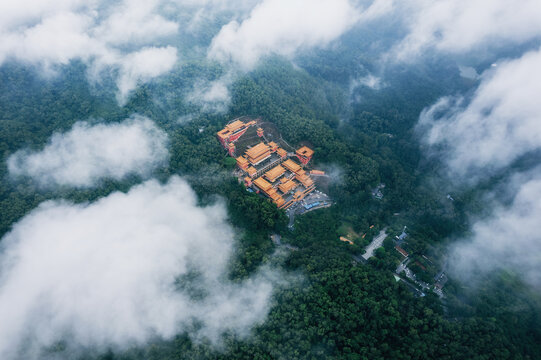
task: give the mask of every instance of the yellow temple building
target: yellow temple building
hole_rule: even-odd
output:
[[[303,146],[293,153],[289,153],[273,141],[265,142],[264,131],[260,126],[257,130],[258,142],[252,146],[247,148],[241,156],[236,157],[237,166],[240,171],[239,179],[243,180],[245,185],[257,193],[261,193],[267,197],[280,208],[286,209],[302,199],[316,188],[310,173],[304,171],[304,166],[309,162],[314,153],[309,147]],[[236,119],[230,123],[216,135],[224,147],[233,155],[234,151],[231,151],[231,145],[251,126],[256,125],[255,121],[245,122]]]

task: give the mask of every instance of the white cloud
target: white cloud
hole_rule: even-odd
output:
[[[462,98],[445,97],[441,99],[433,106],[423,111],[420,118],[419,126],[426,131],[425,141],[429,146],[446,145],[445,160],[453,174],[470,177],[506,167],[519,157],[531,151],[541,148],[541,103],[538,98],[541,93],[541,50],[524,54],[521,58],[501,63],[482,75],[480,85],[469,102]]]
[[[214,38],[209,50],[209,56],[223,62],[232,62],[239,65],[245,70],[249,70],[253,68],[261,57],[271,54],[277,54],[287,57],[292,57],[300,50],[327,45],[340,36],[358,22],[362,20],[368,21],[387,12],[392,6],[392,2],[387,0],[377,0],[363,12],[359,11],[349,0],[316,0],[312,1],[298,0],[265,0],[253,9],[249,17],[240,23],[236,21],[232,21],[224,26]]]
[[[416,0],[401,7],[400,11],[404,13],[403,18],[408,28],[408,34],[395,50],[395,56],[402,60],[414,58],[430,48],[445,52],[466,52],[487,44],[498,45],[506,42],[511,44],[522,43],[532,39],[541,37],[541,7],[538,0],[522,0],[511,2],[504,0],[442,0],[438,1],[424,0]]]
[[[121,179],[130,174],[136,174],[142,176],[148,176],[156,167],[164,164],[168,160],[167,135],[150,120],[139,116],[135,116],[121,123],[92,125],[86,122],[78,122],[67,133],[57,133],[53,135],[47,145],[40,151],[34,152],[27,150],[20,150],[8,158],[8,169],[11,176],[28,176],[42,186],[66,185],[80,187],[86,187],[93,186],[99,180],[104,178]]]
[[[541,91],[541,50],[526,53],[517,59],[500,62],[497,67],[492,67],[480,76],[481,83],[470,99],[462,97],[445,97],[421,113],[419,127],[425,134],[424,140],[430,149],[439,149],[442,161],[448,166],[450,179],[454,182],[465,181],[473,185],[481,179],[488,179],[497,172],[504,170],[512,174],[517,171],[511,165],[520,157],[541,150],[541,103],[538,98]],[[530,284],[539,287],[541,283],[538,267],[541,256],[541,240],[537,227],[541,214],[539,199],[541,195],[541,173],[537,169],[525,175],[516,175],[500,189],[492,194],[494,201],[500,201],[509,194],[514,195],[514,201],[508,206],[490,204],[487,208],[493,208],[493,212],[489,218],[473,220],[472,235],[451,246],[451,270],[465,279],[475,279],[477,275],[499,269],[512,270]]]
[[[538,270],[541,259],[541,237],[538,230],[539,219],[541,218],[541,181],[537,173],[537,179],[519,180],[519,190],[512,204],[508,207],[497,206],[495,211],[489,219],[479,221],[474,224],[471,237],[455,244],[451,249],[451,270],[467,278],[473,278],[481,272],[486,273],[498,269],[511,269],[533,286],[541,287],[541,275]]]
[[[522,52],[517,59],[498,61],[498,66],[494,65],[479,76],[473,68],[459,67],[461,76],[480,81],[479,87],[469,96],[446,96],[421,113],[418,128],[429,151],[436,151],[448,170],[448,177],[453,183],[462,182],[473,185],[502,171],[512,174],[517,171],[511,167],[516,160],[541,149],[541,103],[538,99],[541,92],[541,49],[525,52],[519,46],[541,39],[541,7],[538,0],[523,0],[512,2],[501,0],[450,0],[432,1],[418,0],[401,7],[408,30],[407,35],[386,55],[402,61],[415,60],[427,52],[464,56],[482,61],[493,61],[484,53],[507,48]],[[526,177],[515,175],[511,184],[506,184],[492,194],[494,200],[486,207],[494,212],[486,219],[472,219],[472,235],[453,244],[450,249],[451,258],[449,262],[452,271],[463,279],[474,280],[480,275],[501,268],[513,271],[533,286],[541,287],[541,279],[537,269],[541,256],[541,239],[535,230],[541,211],[538,200],[541,195],[540,171],[534,171]],[[500,205],[503,195],[515,195],[511,206]]]
[[[160,5],[160,1],[152,0],[126,0],[112,8],[110,15],[93,30],[93,35],[110,45],[139,44],[152,43],[154,40],[176,34],[179,29],[179,24],[165,18],[156,12]]]
[[[71,11],[82,11],[91,8],[96,5],[97,1],[73,0],[39,1],[41,0],[22,0],[14,2],[4,2],[0,3],[0,25],[2,29],[11,28],[26,24],[35,23],[39,23],[40,19],[45,16],[62,12]]]
[[[391,13],[395,8],[395,0],[375,0],[370,3],[370,5],[365,8],[361,15],[361,21],[369,21],[374,20]]]
[[[186,330],[195,340],[204,337],[216,342],[223,331],[231,330],[242,336],[248,335],[251,327],[264,320],[268,310],[273,280],[261,274],[240,283],[232,283],[225,278],[233,246],[233,231],[226,221],[226,212],[222,203],[204,208],[196,206],[197,198],[186,182],[174,176],[166,185],[149,181],[133,188],[127,193],[114,193],[93,203],[77,205],[60,201],[46,201],[13,226],[13,230],[2,239],[0,291],[0,357],[4,359],[25,358],[43,358],[40,349],[65,340],[69,352],[82,348],[91,348],[103,351],[108,348],[121,349],[142,344],[156,337],[169,338]]]
[[[64,65],[73,60],[82,60],[90,66],[91,72],[95,74],[107,66],[120,73],[117,84],[120,88],[119,100],[125,101],[127,95],[139,81],[148,81],[171,70],[178,57],[174,48],[155,45],[159,40],[178,33],[178,24],[158,14],[161,1],[124,0],[118,4],[111,6],[104,0],[86,2],[77,0],[43,1],[24,0],[15,2],[3,2],[0,6],[0,65],[8,58],[40,65],[49,71],[59,65]],[[141,56],[150,49],[154,49],[152,55],[157,56],[152,71],[147,70],[149,56]],[[135,64],[139,59],[141,63]]]
[[[477,80],[479,77],[479,75],[475,69],[476,68],[460,65],[457,67],[459,68],[460,76],[466,79],[473,80]]]
[[[209,57],[249,71],[260,58],[270,54],[278,54],[290,58],[300,51],[316,47],[327,46],[357,23],[375,19],[392,10],[393,0],[365,1],[369,4],[364,8],[352,0],[291,0],[244,0],[233,3],[222,0],[121,0],[111,3],[104,0],[58,0],[52,1],[23,0],[15,2],[0,3],[0,64],[10,59],[36,64],[51,73],[74,60],[80,60],[87,64],[90,81],[100,82],[102,78],[112,76],[117,86],[117,99],[121,105],[127,101],[132,90],[142,83],[147,82],[172,70],[179,61],[179,37],[185,35],[189,37],[206,37],[215,24],[228,19],[236,19],[223,26],[213,39],[207,53]],[[224,80],[212,84],[213,89],[200,93],[205,98],[223,91]],[[204,51],[196,47],[190,51]],[[214,102],[201,99],[206,103]]]
[[[174,0],[174,3],[180,5],[188,19],[187,26],[182,28],[189,33],[197,34],[206,25],[214,23],[221,20],[220,18],[225,15],[231,18],[236,17],[244,17],[262,0],[237,0],[233,2],[226,0]]]
[[[378,90],[382,88],[384,85],[381,78],[373,75],[374,74],[369,74],[365,76],[357,79],[352,80],[350,84],[350,93],[355,89],[359,87],[360,86],[364,86],[374,90]]]
[[[121,66],[120,75],[117,82],[119,90],[117,98],[121,104],[126,101],[130,91],[134,89],[139,82],[146,82],[172,69],[177,61],[177,49],[168,45],[167,47],[158,47],[144,48],[138,51],[125,56],[120,62]]]
[[[47,66],[58,63],[65,64],[75,57],[86,59],[92,54],[100,53],[106,50],[102,44],[88,36],[85,32],[89,25],[93,21],[92,17],[85,14],[80,14],[69,12],[60,12],[45,18],[39,23],[20,32],[9,32],[3,35],[0,41],[0,48],[5,58],[9,55],[19,59],[31,62],[40,62]]]
[[[186,99],[190,103],[198,105],[203,111],[223,113],[227,111],[227,108],[230,102],[230,94],[228,88],[234,80],[234,75],[228,73],[218,79],[213,81],[208,81],[200,80],[195,83],[192,90],[187,94]]]

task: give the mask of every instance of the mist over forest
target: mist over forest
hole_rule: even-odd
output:
[[[0,4],[0,359],[6,359],[405,359],[541,359],[541,238],[537,226],[541,217],[541,5],[538,0],[452,0],[399,2],[394,0],[115,0],[25,0]],[[316,187],[332,199],[332,205],[292,217],[260,194],[251,192],[233,175],[236,165],[215,134],[241,115],[260,119],[295,149],[306,145],[315,151],[308,169],[322,169],[326,174]],[[381,233],[387,235],[368,258],[361,257]]]

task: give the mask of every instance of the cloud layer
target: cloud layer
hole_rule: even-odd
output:
[[[347,0],[244,0],[233,5],[223,0],[121,0],[112,3],[102,0],[60,0],[54,1],[22,0],[0,4],[0,65],[9,59],[35,64],[51,70],[75,60],[81,60],[89,66],[90,78],[98,82],[103,72],[113,76],[118,86],[117,96],[120,103],[125,103],[130,93],[138,84],[149,81],[174,69],[179,62],[180,52],[188,50],[193,54],[201,50],[198,43],[194,48],[180,50],[183,36],[205,38],[211,35],[213,39],[207,50],[209,57],[245,70],[252,70],[262,57],[272,54],[293,58],[300,51],[330,45],[354,26],[387,16],[389,23],[399,22],[406,27],[392,40],[399,44],[389,52],[390,58],[405,60],[415,58],[429,49],[445,52],[462,53],[490,44],[515,44],[541,38],[541,8],[536,0],[521,0],[512,4],[504,0],[439,1],[415,0],[406,4],[390,0],[361,1]],[[215,26],[227,22],[218,30]]]
[[[276,54],[290,58],[294,56],[299,50],[325,46],[338,38],[355,24],[362,20],[370,20],[388,11],[391,6],[391,1],[377,0],[363,12],[348,0],[317,0],[313,1],[293,0],[264,0],[253,9],[249,17],[240,23],[234,20],[222,27],[220,31],[213,39],[209,51],[209,56],[224,62],[230,62],[240,65],[245,71],[253,68],[261,57],[271,54]]]
[[[475,50],[488,44],[492,46],[521,43],[541,37],[541,7],[537,0],[523,0],[512,2],[501,0],[445,0],[439,1],[417,0],[401,6],[407,30],[407,35],[400,43],[395,50],[395,56],[403,60],[420,55],[426,50],[431,48],[445,53],[460,53]]]
[[[541,49],[525,54],[518,59],[503,62],[496,67],[484,73],[479,87],[469,101],[461,97],[445,97],[429,108],[424,110],[420,117],[420,126],[428,129],[425,141],[430,146],[442,144],[446,147],[445,160],[454,176],[475,178],[482,173],[489,176],[492,171],[506,167],[519,157],[531,151],[541,148],[541,103],[538,99],[541,92]]]
[[[531,285],[541,289],[541,275],[538,270],[541,259],[541,239],[538,229],[539,219],[541,219],[541,181],[538,173],[536,177],[526,180],[519,184],[519,190],[512,204],[508,207],[498,206],[490,218],[476,222],[473,227],[471,237],[456,244],[451,249],[451,263],[453,271],[467,278],[475,277],[480,271],[484,273],[499,269],[511,270],[515,272]]]
[[[0,66],[7,58],[39,65],[47,69],[53,69],[58,65],[64,65],[73,60],[80,60],[90,65],[92,75],[105,70],[121,73],[117,79],[119,88],[118,97],[121,103],[125,102],[130,91],[134,89],[138,82],[147,81],[172,69],[177,60],[177,48],[158,45],[160,40],[176,34],[178,30],[178,24],[159,14],[161,0],[124,0],[112,5],[105,1],[99,0],[92,1],[70,0],[53,1],[24,0],[15,2],[3,2],[0,6]]]
[[[0,355],[2,359],[25,358],[43,358],[42,349],[64,340],[69,352],[78,348],[119,349],[140,344],[156,337],[169,338],[186,330],[195,338],[204,337],[217,342],[222,331],[229,330],[246,336],[251,326],[265,320],[272,288],[271,281],[261,275],[240,283],[230,283],[225,277],[233,246],[233,232],[226,222],[226,209],[220,204],[203,208],[196,206],[197,198],[187,183],[175,176],[166,185],[149,181],[133,188],[127,193],[114,193],[93,203],[80,205],[57,201],[45,202],[18,222],[1,241],[0,276]]]
[[[502,62],[481,75],[481,83],[470,98],[458,97],[444,97],[432,106],[424,110],[420,116],[419,129],[424,132],[424,140],[430,150],[437,149],[453,183],[461,182],[475,186],[479,180],[485,180],[502,171],[513,172],[513,163],[522,157],[541,149],[541,103],[538,98],[541,91],[541,50],[527,52],[519,58]],[[538,201],[541,196],[541,174],[537,169],[526,174],[514,176],[512,181],[503,188],[506,197],[509,192],[514,200],[510,206],[502,206],[502,190],[493,191],[491,205],[495,210],[488,218],[473,221],[472,235],[451,247],[452,271],[466,278],[473,278],[480,273],[485,273],[498,269],[506,269],[514,271],[530,284],[537,287],[541,287],[541,278],[538,273],[538,267],[541,256],[541,239],[536,225],[541,217],[541,208]]]
[[[52,136],[47,145],[40,151],[34,152],[27,150],[22,150],[15,153],[8,158],[8,170],[12,177],[25,176],[32,178],[39,185],[47,187],[61,185],[80,187],[88,187],[93,186],[101,179],[107,178],[120,180],[128,175],[133,174],[146,177],[157,167],[165,164],[168,159],[168,136],[150,120],[140,116],[135,116],[120,123],[91,125],[87,122],[77,122],[67,133],[57,133]]]

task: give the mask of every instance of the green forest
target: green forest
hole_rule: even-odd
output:
[[[113,123],[137,112],[155,121],[169,136],[170,163],[156,171],[155,176],[163,182],[176,173],[186,178],[195,190],[202,205],[225,199],[231,224],[239,231],[236,253],[229,267],[229,279],[239,282],[265,264],[298,279],[274,289],[272,306],[265,322],[255,327],[248,339],[225,333],[221,348],[193,340],[185,333],[168,340],[158,339],[145,346],[136,346],[128,350],[84,355],[82,359],[358,359],[536,359],[541,352],[541,301],[514,273],[499,271],[486,276],[475,290],[454,277],[446,284],[444,301],[431,292],[420,298],[404,283],[395,281],[392,273],[402,258],[390,240],[407,226],[409,237],[405,248],[415,259],[430,258],[432,264],[414,268],[429,281],[443,266],[447,241],[469,231],[467,213],[482,213],[481,199],[472,192],[455,193],[450,203],[442,186],[427,180],[437,172],[438,164],[423,158],[413,127],[421,109],[445,91],[465,86],[450,79],[433,79],[430,68],[394,76],[394,84],[374,95],[366,92],[364,102],[350,104],[346,88],[337,79],[350,68],[350,59],[341,56],[330,70],[316,57],[304,71],[279,58],[270,58],[253,72],[243,75],[233,83],[229,111],[221,114],[198,112],[190,122],[178,123],[173,120],[194,111],[193,105],[183,102],[183,89],[202,73],[218,77],[222,71],[217,64],[194,62],[160,81],[141,86],[125,106],[119,107],[112,97],[88,85],[78,63],[70,65],[70,70],[51,80],[42,79],[26,67],[13,63],[0,67],[0,147],[3,158],[0,168],[0,234],[6,234],[14,223],[46,199],[64,198],[76,202],[89,202],[116,191],[124,192],[142,180],[135,176],[119,181],[105,180],[95,189],[41,189],[29,179],[14,181],[7,175],[6,158],[22,147],[39,149],[55,131],[69,129],[76,120],[94,118]],[[231,174],[232,165],[214,135],[231,119],[248,113],[275,124],[289,144],[310,144],[315,151],[314,166],[338,173],[325,189],[335,202],[333,206],[296,217],[294,230],[287,229],[287,215],[262,197],[246,192]],[[354,259],[384,226],[391,236],[366,264]],[[368,235],[351,245],[338,241],[345,229]],[[276,232],[293,248],[277,247],[269,237]],[[384,182],[384,199],[374,199],[370,190]],[[155,100],[167,92],[176,94],[161,102]],[[50,353],[62,350],[61,344]]]

